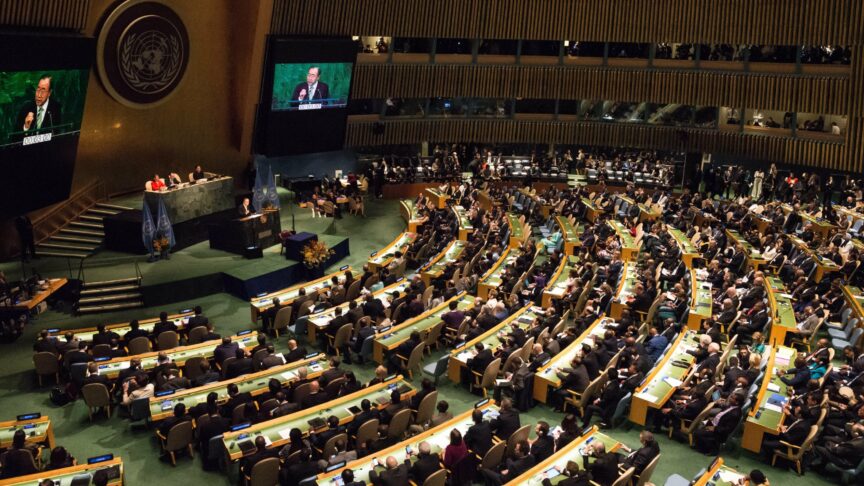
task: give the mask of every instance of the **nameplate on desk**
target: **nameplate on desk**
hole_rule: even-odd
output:
[[[113,454],[106,454],[104,455],[88,458],[87,461],[88,464],[93,464],[108,461],[113,459],[114,458]]]
[[[17,421],[33,420],[36,419],[41,418],[41,413],[29,413],[31,414],[18,415],[17,417]]]
[[[323,108],[323,104],[319,103],[309,103],[305,104],[301,104],[298,106],[298,110],[318,110]]]
[[[251,330],[242,330],[244,331],[239,331],[237,334],[237,336],[240,336],[249,334],[253,331]]]
[[[23,138],[22,145],[26,146],[46,142],[51,141],[52,137],[52,133],[44,133],[42,134],[34,135]]]

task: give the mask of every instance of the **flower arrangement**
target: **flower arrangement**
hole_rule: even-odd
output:
[[[163,237],[154,239],[152,243],[154,248],[155,252],[159,253],[164,249],[168,249],[169,244],[169,240],[165,237]]]
[[[308,268],[314,268],[320,266],[336,252],[332,249],[328,248],[325,243],[318,241],[312,241],[304,247],[302,251],[304,265]]]

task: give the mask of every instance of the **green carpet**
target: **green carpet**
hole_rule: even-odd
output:
[[[57,443],[66,447],[79,460],[110,452],[124,459],[128,484],[134,485],[158,482],[162,485],[188,485],[191,477],[195,482],[216,485],[237,484],[236,472],[230,475],[203,472],[199,459],[179,458],[177,468],[159,460],[159,445],[150,431],[133,431],[125,420],[116,416],[109,418],[99,417],[90,423],[83,400],[60,408],[53,406],[48,399],[49,385],[39,389],[33,371],[31,346],[39,329],[47,327],[71,328],[156,315],[163,308],[149,308],[79,318],[51,311],[41,315],[17,342],[2,347],[4,365],[0,371],[0,403],[3,411],[0,420],[12,419],[19,414],[38,411],[50,416],[54,424]],[[369,201],[366,219],[346,215],[342,220],[312,218],[308,211],[297,211],[296,228],[337,237],[350,237],[351,256],[338,265],[349,263],[359,269],[370,253],[388,244],[405,228],[395,201]],[[200,304],[222,334],[230,334],[250,327],[249,304],[227,294],[216,294],[192,301],[174,303],[164,309],[171,311]],[[658,436],[663,456],[653,478],[654,483],[662,485],[669,475],[677,473],[689,478],[713,459],[693,451],[687,445]],[[170,268],[162,263],[151,265],[142,264],[142,269],[165,273],[158,278],[170,278],[170,272],[181,274],[216,267],[222,268],[235,256],[213,255],[194,246],[172,257]],[[739,458],[726,457],[727,464],[741,471],[759,468],[766,472],[773,486],[793,486],[832,484],[828,480],[812,473],[800,478],[794,473],[773,469],[746,452]],[[443,377],[438,396],[449,401],[454,415],[468,410],[478,398]],[[561,415],[544,406],[539,406],[523,415],[523,423],[545,420],[552,424],[560,423]],[[638,428],[607,431],[610,435],[632,447],[638,445]],[[126,264],[98,266],[105,278],[121,278]],[[365,382],[372,376],[373,365],[354,365],[350,368]],[[52,269],[50,262],[40,260],[38,264],[46,276],[63,275],[62,265]],[[286,347],[284,338],[277,343],[278,350]],[[241,259],[237,264],[237,269],[250,263]],[[13,272],[16,265],[6,264]],[[152,275],[145,273],[145,282]],[[425,361],[432,362],[439,354]],[[133,261],[140,257],[126,257]]]

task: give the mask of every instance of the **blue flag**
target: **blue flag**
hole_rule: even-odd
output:
[[[164,200],[160,198],[159,203],[157,221],[157,232],[162,236],[168,240],[168,247],[169,249],[174,247],[176,243],[172,225],[167,214],[167,210],[165,206]]]
[[[146,201],[143,203],[142,214],[142,240],[145,247],[149,253],[153,253],[153,240],[156,234],[156,229],[150,208]]]
[[[263,172],[259,166],[259,170],[256,171],[256,179],[255,184],[253,189],[252,202],[254,207],[256,211],[260,211],[263,207],[265,202],[267,199],[265,192],[266,187],[262,180],[264,176]]]
[[[268,165],[267,174],[267,199],[270,204],[271,208],[281,208],[280,203],[274,176],[272,172],[272,166]]]

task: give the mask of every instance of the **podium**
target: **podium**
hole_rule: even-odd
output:
[[[279,210],[264,210],[266,211],[241,218],[228,220],[210,225],[209,230],[209,239],[211,248],[243,255],[247,254],[247,249],[252,248],[263,249],[280,243],[281,224]]]

